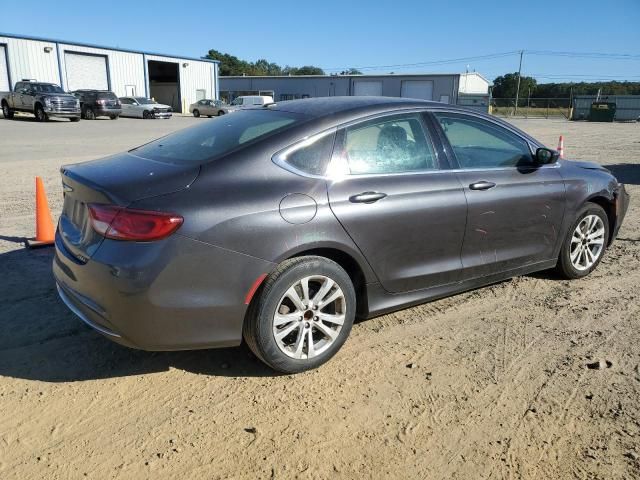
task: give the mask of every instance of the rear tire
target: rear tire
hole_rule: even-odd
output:
[[[12,119],[14,116],[14,111],[9,107],[7,102],[6,101],[2,103],[2,107],[3,115],[5,119]]]
[[[200,117],[200,113],[199,110],[195,109],[193,112],[193,116],[197,118]]]
[[[92,108],[86,107],[84,113],[84,119],[89,120],[95,120],[96,116],[95,117],[95,113]]]
[[[117,115],[111,115],[110,118],[112,120],[116,120],[120,117]]]
[[[48,121],[48,117],[43,108],[41,104],[36,104],[34,113],[35,115],[36,120],[40,122],[44,122]]]
[[[595,203],[587,202],[579,211],[575,220],[568,231],[560,252],[556,270],[559,275],[567,279],[576,279],[584,277],[591,273],[599,264],[605,252],[609,237],[609,223],[607,215],[603,208]]]
[[[342,267],[327,258],[316,256],[305,256],[284,261],[270,274],[256,294],[249,308],[243,329],[244,339],[256,356],[273,369],[285,373],[296,373],[318,367],[329,360],[339,350],[346,340],[352,327],[356,309],[356,295],[351,279]]]

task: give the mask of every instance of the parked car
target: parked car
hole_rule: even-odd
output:
[[[491,116],[443,103],[384,97],[335,97],[282,102],[265,108],[243,110],[227,118],[190,127],[116,156],[61,168],[65,199],[56,236],[53,270],[61,299],[85,322],[115,342],[147,350],[174,350],[238,345],[244,338],[257,357],[276,370],[292,373],[319,366],[335,354],[347,338],[355,317],[369,318],[527,273],[554,268],[566,279],[582,278],[594,270],[619,230],[630,201],[624,187],[609,171],[595,163],[559,159],[557,153],[508,123]]]
[[[202,115],[205,115],[209,117],[218,116],[224,113],[222,109],[226,104],[220,100],[216,100],[202,99],[195,103],[191,104],[189,108],[189,112],[193,114],[194,117],[198,117]]]
[[[28,81],[20,81],[15,84],[14,91],[6,94],[2,99],[2,108],[4,119],[12,119],[15,112],[25,112],[34,114],[37,120],[43,122],[52,117],[67,118],[74,123],[80,120],[80,105],[78,99],[67,93],[58,85],[51,83]]]
[[[171,118],[172,114],[172,109],[169,105],[160,104],[154,100],[146,97],[120,97],[120,99],[122,110],[121,116],[126,117],[131,117],[148,119],[153,118]]]
[[[106,116],[114,120],[118,118],[122,111],[121,104],[117,96],[111,91],[100,90],[82,89],[71,93],[80,100],[81,114],[82,118],[88,120],[92,120],[100,116]]]
[[[221,107],[220,115],[221,114],[231,113],[242,109],[258,107],[274,103],[273,97],[267,96],[253,95],[255,96],[241,96],[236,98],[228,105]]]

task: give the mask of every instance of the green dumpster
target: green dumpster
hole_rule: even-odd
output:
[[[614,120],[616,109],[616,102],[593,102],[590,107],[590,111],[588,120],[594,122],[613,122]]]

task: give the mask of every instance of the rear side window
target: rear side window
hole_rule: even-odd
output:
[[[461,169],[494,168],[515,167],[533,165],[533,159],[528,143],[517,135],[502,127],[491,122],[475,117],[456,114],[446,114],[436,113],[435,115],[447,138],[455,155]]]
[[[302,120],[304,116],[291,113],[272,110],[244,110],[220,117],[212,121],[174,133],[132,150],[134,154],[141,157],[163,162],[177,164],[198,164],[224,155],[243,145],[291,127]]]
[[[335,132],[328,132],[312,137],[289,148],[275,157],[276,162],[283,162],[297,170],[304,173],[321,176],[325,174],[333,149],[335,136]]]
[[[419,114],[385,117],[349,127],[345,129],[344,153],[351,174],[382,174],[411,172],[429,170],[437,168],[432,143],[427,137],[420,118]]]

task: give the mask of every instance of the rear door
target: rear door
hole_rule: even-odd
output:
[[[461,265],[460,255],[466,217],[466,200],[456,174],[445,169],[423,117],[419,112],[384,116],[350,125],[339,131],[329,172],[328,191],[330,205],[335,215],[367,259],[384,288],[391,292],[403,292],[437,286],[458,281]]]
[[[486,118],[470,114],[442,112],[434,114],[436,127],[440,129],[458,177],[463,186],[468,205],[467,224],[462,252],[463,280],[504,272],[552,259],[563,219],[565,206],[565,185],[556,165],[536,165],[533,159],[533,150],[528,141],[518,133]]]

